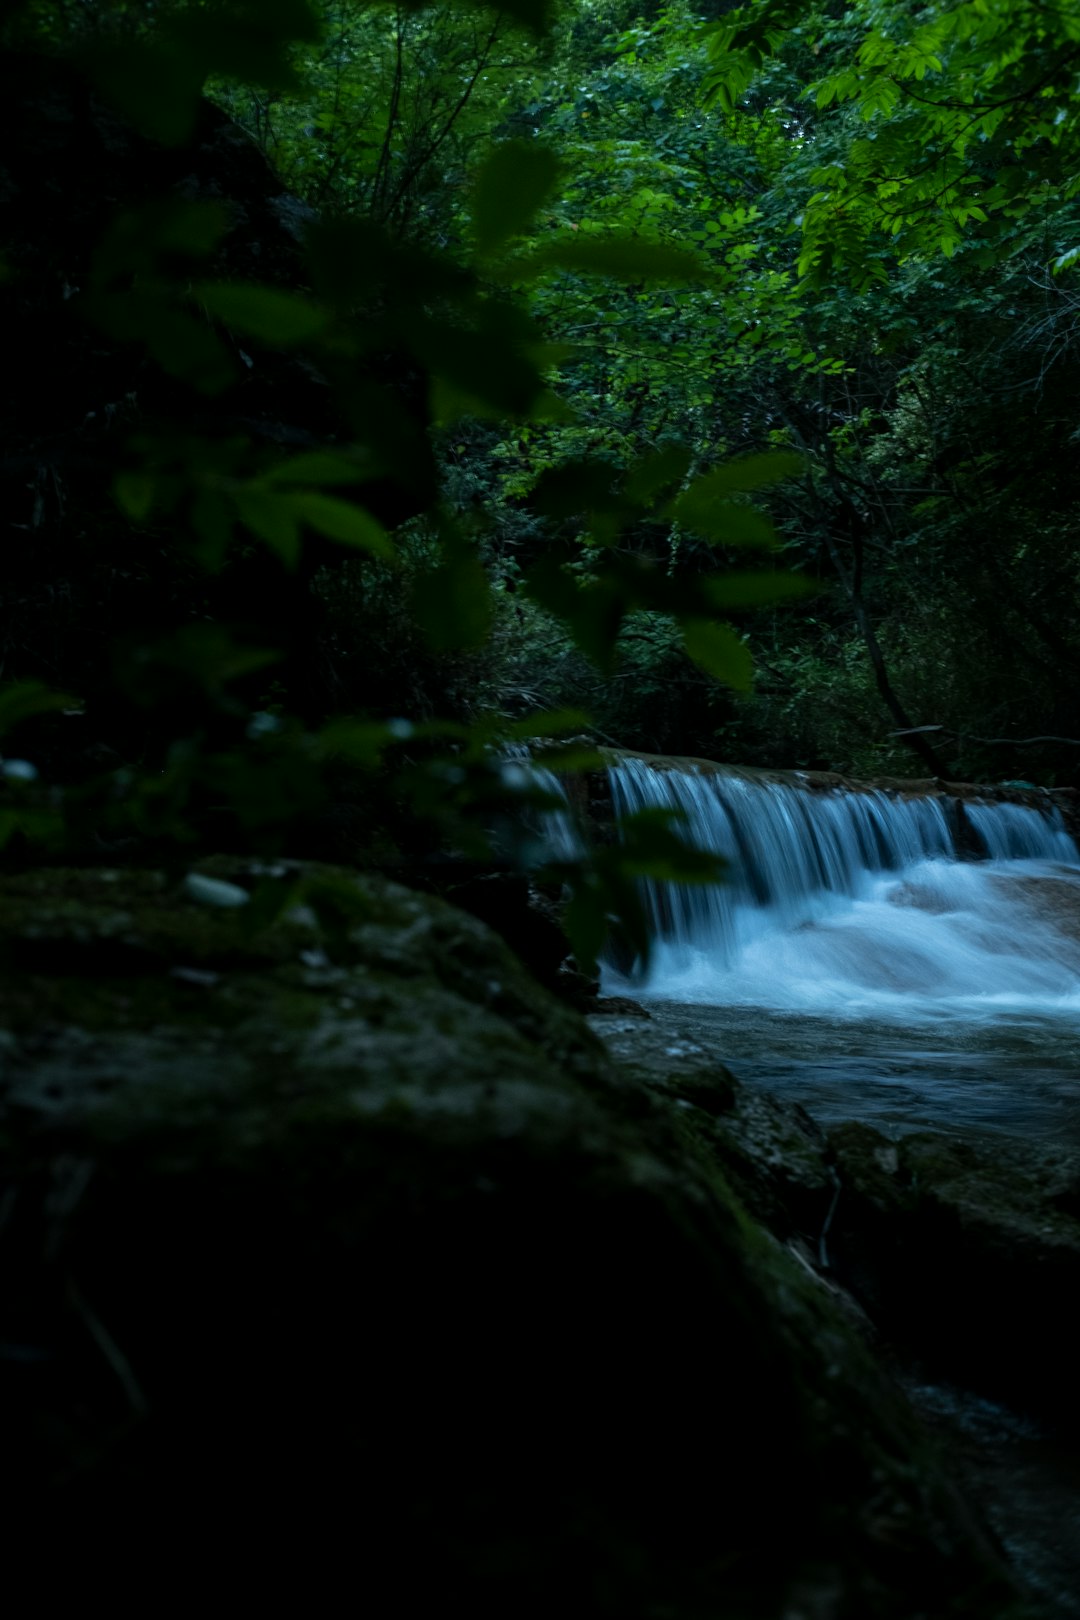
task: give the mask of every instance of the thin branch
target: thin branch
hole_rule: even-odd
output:
[[[482,48],[472,73],[465,86],[446,119],[442,129],[428,144],[427,149],[412,161],[406,169],[385,211],[387,219],[392,216],[420,171],[431,161],[451,132],[457,120],[469,102],[476,84],[488,61],[502,28],[502,17],[497,17]]]
[[[987,746],[1020,747],[1049,744],[1057,744],[1080,748],[1080,739],[1051,735],[1045,735],[1022,738],[991,738],[954,730],[941,725],[928,725],[920,727],[907,728],[890,732],[890,736],[909,737],[932,732],[952,737],[967,742],[975,742]]]
[[[392,140],[398,117],[403,81],[403,20],[400,8],[395,11],[395,63],[393,84],[384,137],[372,182],[371,201],[373,210],[388,180]]]
[[[1063,71],[1080,57],[1080,45],[1065,53],[1043,77],[1024,89],[1012,95],[985,102],[966,102],[922,96],[910,88],[910,82],[890,75],[890,80],[909,99],[923,105],[953,111],[965,112],[978,111],[979,118],[989,111],[1025,103],[1038,97],[1043,89],[1049,88]]]

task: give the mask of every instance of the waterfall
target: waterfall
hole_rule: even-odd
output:
[[[523,799],[523,810],[512,841],[516,846],[518,858],[525,867],[541,866],[548,862],[574,861],[580,859],[584,851],[584,842],[572,814],[565,787],[559,777],[549,769],[536,763],[527,744],[506,743],[500,751],[500,773],[504,787]],[[534,803],[538,795],[549,801],[543,804]]]
[[[895,1012],[1055,1000],[1080,1007],[1080,857],[1057,808],[951,799],[941,796],[841,789],[818,790],[737,768],[660,768],[628,756],[609,767],[609,779],[616,818],[659,806],[681,814],[674,827],[689,844],[721,855],[727,863],[727,881],[714,887],[646,881],[642,894],[655,945],[650,970],[637,992],[673,999],[796,1008]]]

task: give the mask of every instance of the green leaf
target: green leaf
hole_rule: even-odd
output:
[[[771,548],[777,542],[773,525],[765,515],[746,505],[733,503],[728,497],[765,487],[796,475],[803,467],[802,458],[792,452],[776,451],[739,458],[723,464],[698,478],[672,504],[669,515],[690,530],[726,545]]]
[[[710,267],[695,255],[680,249],[635,238],[619,238],[611,237],[568,240],[553,243],[512,264],[516,278],[531,278],[550,270],[560,270],[611,277],[626,282],[648,281],[709,284],[717,279]]]
[[[683,812],[657,806],[635,812],[621,821],[620,831],[624,869],[635,876],[651,877],[664,880],[697,883],[712,883],[722,878],[727,863],[724,857],[711,850],[699,848],[686,841],[680,830],[687,821]]]
[[[215,571],[223,566],[233,533],[233,508],[218,490],[205,487],[197,491],[191,503],[189,518],[196,540],[193,550],[198,561],[210,571]]]
[[[691,461],[691,452],[681,445],[671,445],[663,448],[644,458],[633,467],[626,482],[625,493],[628,499],[637,504],[646,504],[660,491],[685,477]]]
[[[231,78],[266,89],[293,89],[299,83],[289,47],[298,42],[314,43],[321,36],[315,8],[304,0],[226,0],[226,4],[204,10],[191,6],[175,12],[166,22],[163,31],[169,51],[183,50],[202,63],[206,72]]]
[[[703,475],[692,484],[685,493],[689,497],[699,490],[710,499],[750,492],[786,480],[799,474],[805,467],[804,459],[793,451],[770,451],[731,460]]]
[[[771,550],[776,544],[776,534],[770,519],[751,506],[713,498],[705,491],[695,487],[681,495],[670,509],[670,515],[686,528],[712,541],[729,546],[746,546]]]
[[[385,531],[373,516],[364,509],[316,491],[288,493],[282,497],[299,520],[329,538],[381,558],[392,559],[396,553]]]
[[[500,734],[509,740],[527,740],[556,737],[568,733],[588,731],[590,723],[588,715],[584,711],[573,709],[561,709],[537,714],[499,726]]]
[[[576,644],[602,671],[613,668],[615,647],[628,607],[625,594],[615,580],[601,580],[581,583],[555,558],[547,557],[534,564],[526,576],[525,587],[527,594],[541,606],[564,623]]]
[[[300,454],[277,464],[264,475],[261,481],[267,485],[301,484],[328,485],[358,483],[371,479],[376,471],[373,461],[367,456],[360,460],[361,451],[355,459],[347,452],[318,450]]]
[[[559,161],[551,150],[531,142],[516,140],[500,143],[482,166],[476,181],[471,201],[473,230],[478,253],[491,254],[512,238],[525,232],[558,180],[560,169]]]
[[[298,517],[290,505],[288,495],[248,487],[234,491],[233,496],[238,514],[246,526],[269,546],[289,569],[295,568],[299,558],[301,545]]]
[[[207,68],[183,48],[169,50],[156,43],[124,42],[90,48],[82,59],[98,91],[142,134],[165,145],[176,146],[190,139],[195,129]]]
[[[178,310],[161,305],[149,310],[143,335],[148,349],[164,370],[202,392],[211,395],[223,391],[235,379],[235,369],[226,351],[213,333],[204,325]]]
[[[1052,272],[1055,276],[1080,264],[1080,245],[1060,254],[1052,263]]]
[[[70,696],[52,691],[39,681],[28,681],[0,687],[0,736],[22,722],[37,715],[64,710],[74,706],[74,701]]]
[[[122,293],[130,293],[133,276],[137,287],[146,277],[148,281],[162,278],[162,260],[168,257],[175,267],[176,257],[205,258],[217,248],[229,229],[229,216],[220,202],[209,200],[196,201],[174,198],[160,198],[137,209],[122,213],[107,227],[94,251],[91,263],[91,287],[100,294],[120,280]]]
[[[728,626],[707,620],[687,620],[682,625],[684,645],[687,653],[694,662],[713,676],[739,691],[747,691],[751,688],[753,676],[753,660],[746,646],[735,632]]]
[[[223,320],[227,326],[269,345],[287,347],[308,342],[322,332],[328,323],[328,314],[301,296],[262,285],[235,283],[201,283],[194,287],[193,294],[208,312]]]
[[[529,413],[545,386],[537,366],[524,353],[524,344],[536,335],[528,323],[522,321],[517,311],[491,302],[478,307],[471,330],[455,321],[423,316],[414,311],[409,335],[411,346],[432,374],[436,413],[443,421],[465,413],[523,416]]]
[[[217,706],[231,709],[235,706],[225,690],[228,684],[280,661],[281,653],[274,649],[237,642],[225,627],[215,622],[199,621],[182,626],[165,636],[115,647],[117,684],[139,705],[150,710],[163,701],[173,702],[199,691]]]
[[[119,506],[132,521],[141,522],[147,517],[153,508],[157,491],[157,482],[150,472],[133,470],[119,473],[114,480],[114,494]]]
[[[572,517],[588,513],[622,514],[625,503],[614,488],[618,478],[618,469],[608,460],[583,458],[565,462],[556,467],[545,470],[534,486],[532,504],[536,512],[555,517]]]
[[[401,721],[381,722],[342,718],[330,722],[321,729],[315,741],[317,752],[321,757],[346,759],[365,768],[374,769],[380,765],[384,754],[394,743],[410,739],[414,729],[410,723]]]
[[[174,306],[164,294],[135,291],[128,293],[92,293],[86,299],[83,306],[88,316],[111,336],[121,341],[142,342],[165,371],[207,394],[219,393],[235,379],[235,368],[226,350],[208,325]]]
[[[602,897],[591,888],[582,887],[575,890],[563,908],[561,920],[579,967],[584,973],[594,973],[608,936],[609,927]]]
[[[598,747],[584,747],[580,745],[573,747],[567,745],[562,747],[546,748],[536,754],[536,763],[554,772],[576,775],[583,772],[604,769],[606,759]]]
[[[725,574],[705,582],[705,589],[712,604],[719,609],[730,610],[760,606],[780,601],[803,598],[815,594],[820,588],[818,583],[800,574],[762,571]]]
[[[168,145],[178,145],[190,139],[196,128],[204,84],[211,74],[220,74],[263,87],[283,88],[297,83],[288,48],[295,41],[316,41],[320,31],[312,6],[301,0],[229,0],[206,15],[199,8],[175,9],[150,40],[100,39],[81,53],[80,60],[101,93],[143,134]]]
[[[452,548],[440,564],[416,580],[413,590],[414,611],[429,644],[436,651],[476,648],[486,642],[492,619],[492,598],[489,578],[479,559],[472,552]]]

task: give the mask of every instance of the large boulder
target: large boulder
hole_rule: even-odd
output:
[[[536,986],[506,947],[479,922],[433,898],[314,866],[277,874],[222,860],[183,878],[151,872],[42,871],[0,880],[0,963],[7,979],[0,1050],[5,1476],[17,1483],[22,1527],[123,1573],[135,1548],[170,1579],[242,1576],[247,1599],[279,1596],[293,1578],[319,1603],[348,1579],[349,1600],[381,1615],[455,1603],[474,1613],[898,1620],[1027,1613],[940,1472],[911,1415],[811,1274],[748,1217],[678,1107],[616,1067],[579,1017]]]

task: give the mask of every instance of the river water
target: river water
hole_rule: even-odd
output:
[[[926,1127],[964,1133],[995,1131],[1080,1145],[1080,855],[1055,810],[992,803],[966,805],[965,849],[958,849],[955,807],[946,800],[867,793],[820,793],[735,772],[656,770],[630,759],[610,772],[619,816],[659,806],[678,812],[681,837],[728,860],[728,882],[716,888],[650,883],[644,893],[655,943],[647,969],[626,977],[607,970],[605,992],[635,996],[670,1032],[699,1040],[744,1078],[800,1102],[823,1123],[860,1116],[889,1134]],[[969,859],[973,839],[983,858]]]
[[[801,1104],[823,1125],[859,1118],[892,1136],[924,1127],[969,1137],[991,1133],[1080,1147],[1080,855],[1052,806],[1022,806],[870,792],[817,793],[796,782],[734,771],[656,768],[630,758],[610,769],[612,795],[619,817],[659,808],[677,812],[681,837],[726,859],[728,882],[708,889],[649,882],[642,891],[654,943],[648,964],[627,978],[608,968],[603,989],[642,1001],[677,1051],[689,1037],[732,1067],[737,1076]],[[1044,1614],[1057,1620],[1080,1620],[1080,1461],[1074,1444],[972,1392],[906,1369],[903,1384]]]

